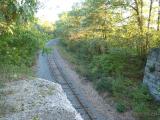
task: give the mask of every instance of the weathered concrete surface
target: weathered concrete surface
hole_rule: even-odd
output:
[[[37,79],[33,80],[23,80],[15,81],[10,83],[6,83],[6,85],[4,88],[0,89],[0,92],[4,94],[3,100],[0,101],[1,105],[3,104],[3,109],[4,113],[5,114],[1,115],[0,120],[82,120],[81,116],[76,111],[68,100],[62,89],[60,85],[54,83],[46,80],[40,79]]]
[[[145,69],[144,78],[143,82],[148,86],[151,93],[156,99],[157,100],[159,100],[160,102],[160,48],[154,48],[156,49],[152,49],[148,56],[146,65]]]

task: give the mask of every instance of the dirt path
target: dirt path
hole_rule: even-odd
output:
[[[88,81],[87,81],[82,77],[77,74],[72,68],[72,65],[67,62],[60,54],[58,50],[58,48],[54,47],[53,54],[52,54],[56,61],[59,65],[61,68],[63,72],[67,77],[69,79],[70,79],[73,86],[80,95],[80,96],[84,98],[85,99],[83,99],[85,103],[95,116],[96,116],[97,120],[134,120],[134,119],[130,113],[131,112],[127,112],[122,114],[117,113],[114,108],[101,97],[93,87],[92,83]],[[55,45],[59,42],[56,40],[54,40],[49,42],[49,46],[57,46]],[[46,78],[42,76],[43,72],[42,70],[40,78],[41,77]],[[48,65],[45,62],[43,65],[45,64]],[[45,68],[49,69],[46,67],[45,67]],[[42,67],[41,69],[43,69]],[[50,72],[49,70],[48,72]]]

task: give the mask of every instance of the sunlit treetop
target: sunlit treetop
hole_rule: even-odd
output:
[[[14,22],[24,21],[26,22],[27,20],[31,20],[33,18],[34,14],[35,13],[37,9],[38,1],[36,0],[6,0],[8,1],[4,0],[1,0],[0,3],[0,22],[3,22],[1,21],[8,23],[8,24]]]
[[[37,11],[38,5],[38,1],[36,0],[0,0],[0,34],[4,33],[5,32],[10,31],[12,33],[13,24],[18,24],[18,25],[22,24],[27,23],[30,21],[34,20],[34,16],[36,11]]]

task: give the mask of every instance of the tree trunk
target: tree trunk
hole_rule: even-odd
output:
[[[143,3],[144,5],[143,0],[140,0],[140,4],[141,12],[141,30],[143,34]]]
[[[153,0],[150,0],[150,7],[149,12],[148,23],[147,27],[148,31],[147,31],[149,34],[150,24],[151,18],[151,14],[152,10]]]
[[[148,23],[147,27],[146,40],[146,50],[150,48],[149,38],[150,32],[149,34],[150,26],[151,18],[152,12],[153,0],[150,0],[150,6],[149,10]]]
[[[160,27],[160,0],[159,0],[159,4],[158,8],[159,6],[158,10],[158,14],[157,27],[157,31],[159,31]]]
[[[142,8],[143,10],[143,4],[142,0],[141,1],[140,5],[141,5],[139,9],[139,4],[137,0],[133,0],[135,1],[135,5],[136,5],[134,10],[136,11],[137,17],[138,26],[141,34],[143,33],[143,16],[142,13],[143,15],[142,11],[143,12]]]
[[[146,48],[145,44],[146,44],[144,40],[143,33],[143,0],[134,0],[135,4],[135,8],[134,9],[137,15],[136,14],[137,19],[137,23],[139,28],[139,33],[140,33],[139,37],[141,38],[138,38],[142,41],[138,44],[137,43],[137,47],[138,51],[137,51],[140,56],[143,56],[146,52]]]

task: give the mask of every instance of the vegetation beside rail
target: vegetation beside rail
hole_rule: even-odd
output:
[[[39,24],[38,20],[35,17],[35,12],[37,11],[38,7],[38,1],[36,0],[25,0],[21,3],[17,0],[1,0],[0,3],[0,83],[2,84],[13,79],[21,79],[27,77],[27,75],[32,75],[30,74],[31,70],[33,73],[33,67],[35,64],[36,56],[39,49],[44,47],[45,42],[51,37],[50,33],[47,31],[45,25]]]
[[[23,80],[33,76],[35,76],[35,66],[38,53],[39,50],[43,48],[47,40],[51,39],[53,36],[50,28],[48,24],[49,23],[40,23],[36,17],[35,19],[35,14],[38,8],[39,8],[39,4],[38,0],[0,0],[0,116],[5,116],[6,112],[10,111],[11,112],[16,112],[16,109],[11,106],[8,104],[6,104],[6,97],[8,94],[12,94],[13,90],[9,90],[10,92],[11,93],[6,93],[3,89],[3,88],[7,82],[11,82],[15,80]]]
[[[75,5],[71,11],[64,13],[60,16],[60,20],[56,24],[56,29],[55,33],[61,41],[61,45],[65,50],[66,57],[68,54],[68,59],[72,61],[77,66],[77,70],[84,76],[95,84],[95,88],[100,92],[110,92],[110,93],[115,101],[117,111],[124,112],[130,110],[134,111],[134,116],[142,120],[158,120],[160,111],[160,104],[155,102],[151,95],[149,93],[147,87],[142,84],[144,68],[147,54],[150,49],[155,47],[159,47],[160,38],[159,23],[160,25],[159,18],[160,14],[155,11],[159,11],[159,6],[158,1],[151,1],[147,2],[143,0],[135,0],[131,1],[123,0],[124,1],[118,0],[114,1],[106,0],[86,0],[81,4]],[[128,13],[127,16],[122,13]],[[156,3],[157,7],[154,6]]]

